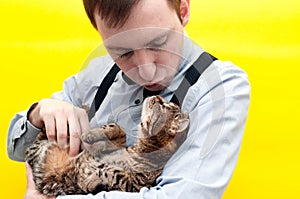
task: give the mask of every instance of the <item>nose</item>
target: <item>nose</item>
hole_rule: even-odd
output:
[[[145,49],[137,49],[139,50],[135,50],[134,55],[135,63],[138,68],[138,72],[140,77],[146,81],[150,82],[150,81],[154,79],[156,72],[156,70],[155,57],[153,53],[149,52],[149,50]]]

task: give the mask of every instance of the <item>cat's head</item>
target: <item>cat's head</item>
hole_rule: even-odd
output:
[[[187,133],[189,125],[189,120],[187,114],[182,114],[179,106],[171,102],[164,100],[161,96],[157,95],[158,96],[154,96],[146,98],[143,104],[143,109],[141,119],[141,127],[144,132],[148,132],[148,136],[154,136],[160,132],[163,131],[171,136],[175,136],[177,134],[182,133]]]

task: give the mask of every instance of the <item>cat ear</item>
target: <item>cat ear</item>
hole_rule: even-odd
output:
[[[188,130],[190,121],[189,120],[188,118],[183,118],[179,120],[179,129],[178,127],[177,133],[181,133]]]

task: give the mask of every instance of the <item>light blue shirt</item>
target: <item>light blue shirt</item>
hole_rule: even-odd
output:
[[[139,193],[128,193],[116,191],[102,192],[96,195],[81,195],[59,196],[60,199],[92,198],[103,199],[131,199],[135,198],[148,199],[180,198],[191,199],[217,199],[222,197],[224,191],[230,180],[236,164],[242,140],[244,128],[247,116],[250,94],[250,88],[247,76],[240,68],[228,61],[215,60],[198,80],[188,91],[182,105],[182,112],[188,112],[190,120],[190,126],[187,139],[166,164],[161,175],[157,180],[157,186],[150,188],[142,188]],[[143,88],[135,84],[129,83],[120,71],[115,79],[98,111],[91,120],[91,127],[97,127],[115,121],[127,131],[127,145],[135,142],[143,98]],[[104,56],[92,60],[84,70],[66,80],[62,91],[53,94],[53,98],[60,99],[71,103],[76,106],[91,105],[98,87],[103,79],[115,62],[108,56]],[[24,162],[24,150],[33,141],[39,130],[30,124],[26,117],[27,110],[16,114],[10,125],[7,143],[8,154],[11,159]],[[171,99],[173,93],[177,88],[183,78],[186,71],[192,63],[196,60],[203,50],[185,37],[183,57],[177,73],[169,87],[162,91],[161,96],[167,100]]]

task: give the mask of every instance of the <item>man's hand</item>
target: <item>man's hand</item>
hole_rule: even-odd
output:
[[[48,197],[42,194],[36,190],[34,180],[33,182],[32,170],[30,166],[29,166],[27,162],[26,163],[26,170],[27,182],[26,193],[24,197],[24,199],[55,199],[55,197]]]
[[[77,155],[79,152],[81,143],[80,139],[80,135],[84,132],[88,131],[90,128],[88,117],[86,112],[84,109],[73,106],[73,105],[63,101],[52,99],[42,99],[37,105],[29,114],[28,118],[31,123],[38,128],[45,128],[48,140],[56,140],[59,146],[63,148],[69,143],[70,145],[70,155],[73,156]]]

